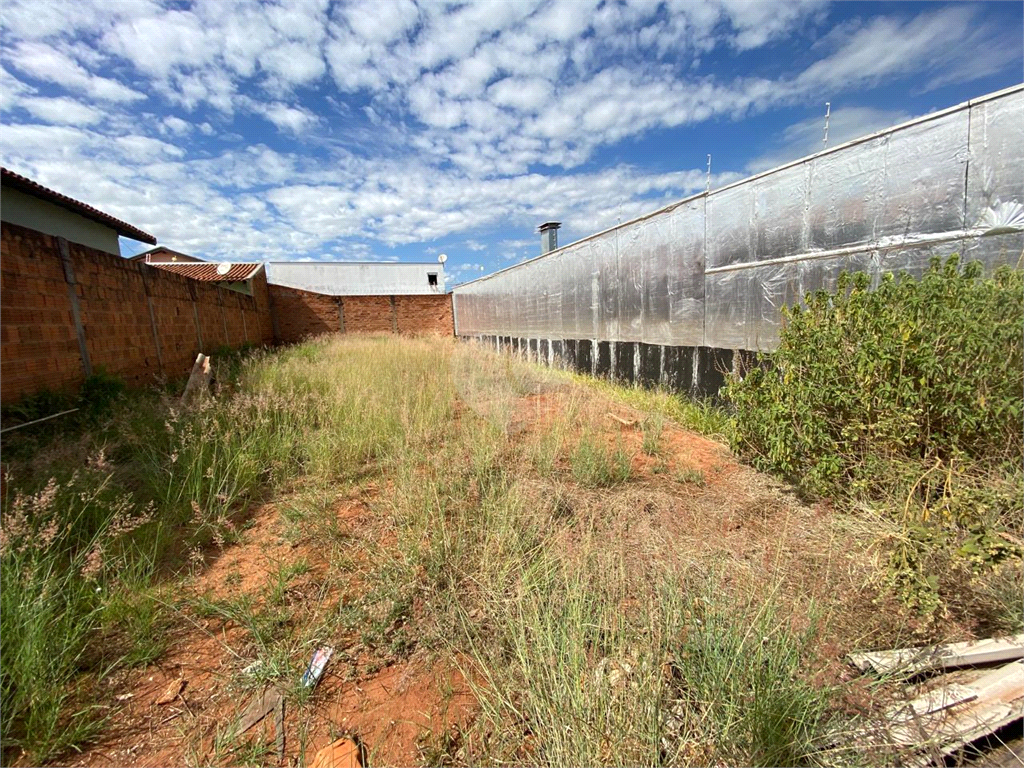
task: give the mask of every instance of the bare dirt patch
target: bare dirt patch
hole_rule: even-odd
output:
[[[372,592],[375,560],[398,550],[398,530],[388,511],[394,485],[386,476],[348,491],[326,492],[321,508],[299,510],[286,498],[257,509],[244,531],[186,583],[167,652],[154,664],[99,682],[111,704],[110,719],[101,740],[75,760],[74,765],[306,765],[320,748],[345,735],[363,743],[369,765],[409,765],[441,758],[430,750],[448,734],[469,729],[481,710],[447,649],[420,647],[414,639],[423,598],[416,596],[405,622],[414,638],[412,652],[389,655],[364,647],[359,632],[338,619],[346,606]],[[855,647],[881,638],[891,623],[878,604],[871,580],[875,567],[869,547],[839,525],[826,506],[807,506],[780,484],[739,463],[725,446],[665,422],[658,432],[656,450],[645,447],[646,414],[572,387],[555,387],[514,397],[473,403],[471,411],[505,430],[518,482],[526,485],[541,507],[559,498],[555,544],[567,553],[602,540],[602,557],[620,564],[637,585],[653,584],[666,567],[720,571],[723,584],[758,594],[772,588],[791,611],[790,621],[803,625],[824,611],[832,629],[819,647],[821,682],[835,682],[847,674],[841,657]],[[607,449],[629,455],[629,480],[613,487],[586,487],[572,479],[571,448],[585,431]],[[251,699],[272,682],[283,687],[286,703],[284,757],[277,755],[272,715],[242,736],[231,727]],[[318,687],[307,695],[297,682],[315,647],[330,644],[336,651]],[[562,432],[565,437],[546,475],[529,466],[525,446]],[[167,704],[156,703],[180,679],[184,689]],[[458,405],[454,422],[470,418],[469,406]],[[452,463],[461,446],[443,447]],[[850,708],[864,707],[858,695],[850,695]]]

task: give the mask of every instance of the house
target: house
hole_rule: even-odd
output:
[[[205,263],[205,260],[177,251],[171,249],[161,245],[150,249],[130,258],[131,260],[147,263],[163,262],[172,263]]]
[[[224,262],[216,264],[197,260],[193,262],[148,262],[150,267],[172,272],[197,281],[218,284],[225,288],[249,295],[253,295],[253,280],[265,268],[262,263],[254,262],[236,263]]]
[[[57,237],[108,253],[120,256],[119,236],[153,245],[157,242],[154,236],[93,207],[50,189],[6,168],[0,168],[0,221]]]
[[[414,263],[406,262],[320,262],[276,261],[267,263],[267,280],[271,284],[332,296],[372,296],[445,294],[445,278],[443,262]]]

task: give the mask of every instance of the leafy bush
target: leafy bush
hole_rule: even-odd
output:
[[[726,394],[736,409],[735,447],[760,467],[782,473],[812,493],[835,496],[854,490],[871,495],[878,489],[879,460],[906,459],[936,466],[1021,459],[1024,374],[1021,331],[1024,315],[1022,272],[1005,267],[983,280],[979,262],[960,267],[957,255],[943,264],[937,258],[919,281],[905,274],[885,276],[876,290],[870,290],[867,274],[842,274],[834,293],[820,291],[806,296],[806,307],[785,308],[780,345],[766,365],[729,384]]]
[[[762,367],[730,382],[726,393],[735,408],[735,448],[760,468],[780,473],[811,494],[829,496],[848,506],[857,503],[873,507],[897,524],[886,537],[890,554],[886,582],[923,615],[938,615],[942,605],[959,605],[976,626],[1002,624],[1013,604],[982,607],[986,593],[1004,595],[1006,590],[992,589],[993,568],[1010,559],[1018,569],[1022,552],[1015,535],[1005,538],[1007,529],[1019,531],[1024,476],[1019,468],[1024,457],[1021,428],[1024,380],[1021,328],[1024,323],[1024,279],[1021,271],[1004,267],[985,279],[977,262],[962,267],[955,255],[944,264],[935,258],[922,278],[886,275],[874,291],[866,274],[843,274],[834,293],[821,291],[807,296],[805,306],[786,309],[779,348]],[[969,581],[953,577],[962,572],[974,574]]]

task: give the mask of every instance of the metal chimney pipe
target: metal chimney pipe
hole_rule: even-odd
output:
[[[541,235],[541,255],[545,254],[558,248],[557,235],[557,230],[561,227],[561,222],[549,221],[540,225],[539,231]]]

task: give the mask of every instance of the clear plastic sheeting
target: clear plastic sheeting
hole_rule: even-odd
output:
[[[460,336],[505,336],[534,339],[576,339],[724,349],[771,350],[777,344],[782,306],[796,304],[809,291],[832,288],[841,271],[868,271],[876,284],[884,272],[922,273],[932,258],[958,253],[991,269],[1001,264],[1019,264],[1024,246],[1024,86],[1018,86],[826,151],[719,190],[697,196],[453,290],[457,332]]]

